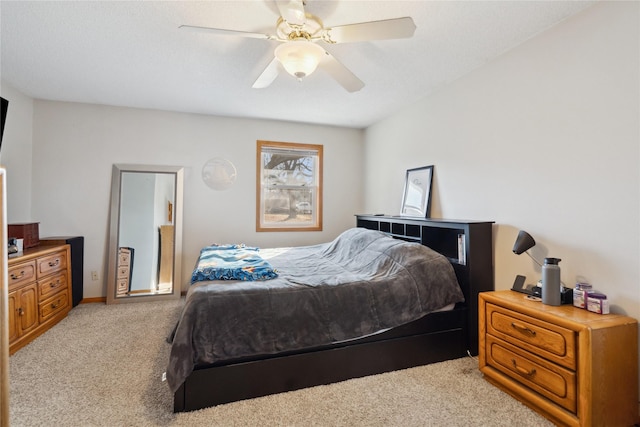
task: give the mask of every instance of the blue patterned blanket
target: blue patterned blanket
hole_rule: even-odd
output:
[[[202,249],[197,263],[192,275],[191,282],[214,280],[234,280],[251,281],[272,279],[278,276],[272,266],[258,254],[259,248],[242,245],[214,245],[206,247]]]

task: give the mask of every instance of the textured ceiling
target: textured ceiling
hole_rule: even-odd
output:
[[[237,117],[259,118],[363,128],[420,99],[594,3],[577,1],[306,1],[306,10],[318,16],[328,27],[368,21],[411,16],[417,27],[414,38],[323,46],[366,84],[360,92],[348,93],[320,69],[300,83],[283,71],[268,89],[252,89],[253,82],[271,60],[278,42],[185,31],[178,28],[182,24],[256,32],[272,32],[279,14],[272,0],[236,1],[102,1],[38,2],[1,0],[0,5],[1,53],[0,73],[3,80],[27,95],[36,99],[57,100]]]

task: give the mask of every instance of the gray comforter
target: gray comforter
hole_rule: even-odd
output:
[[[198,282],[191,286],[180,318],[170,339],[172,343],[166,379],[174,393],[196,366],[255,355],[264,355],[319,346],[359,338],[410,322],[447,305],[464,300],[450,262],[441,255],[422,245],[400,241],[376,231],[356,228],[346,231],[331,243],[280,250],[268,260],[280,275],[273,280],[246,282]]]

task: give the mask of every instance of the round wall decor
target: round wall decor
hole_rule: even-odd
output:
[[[202,172],[202,178],[206,185],[215,190],[221,191],[229,189],[235,182],[237,175],[237,170],[233,163],[226,159],[222,158],[212,158],[207,161],[203,167]]]

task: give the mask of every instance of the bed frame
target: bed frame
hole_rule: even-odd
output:
[[[357,215],[357,226],[386,232],[393,237],[426,245],[446,256],[452,264],[465,297],[465,303],[458,304],[453,310],[432,313],[418,320],[380,334],[343,343],[255,358],[239,359],[197,367],[174,394],[174,412],[190,411],[225,403],[330,383],[463,357],[467,354],[476,355],[478,350],[478,293],[494,289],[492,251],[492,222],[421,219],[372,215]]]

